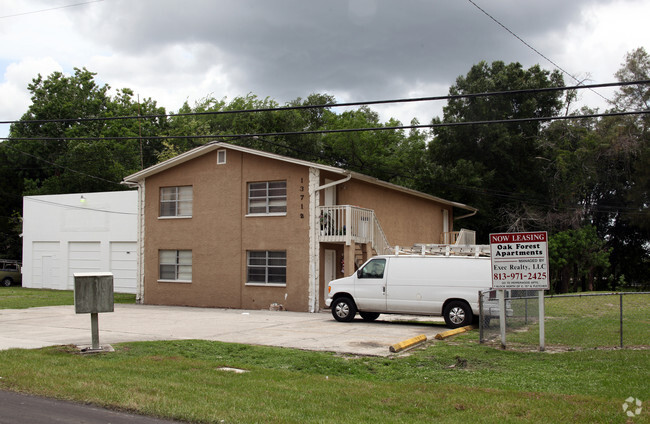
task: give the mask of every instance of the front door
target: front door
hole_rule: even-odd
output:
[[[331,249],[325,249],[324,252],[325,252],[324,277],[324,292],[323,297],[325,300],[328,296],[328,283],[336,278],[336,251]]]
[[[336,205],[336,186],[331,186],[333,187],[326,188],[324,191],[324,206],[332,206]],[[333,180],[325,179],[325,183],[327,184],[333,182]]]

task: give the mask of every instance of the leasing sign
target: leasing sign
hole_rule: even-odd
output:
[[[492,287],[498,289],[549,290],[549,276],[547,238],[547,232],[529,232],[527,233],[512,233],[490,234],[490,242],[492,273]]]

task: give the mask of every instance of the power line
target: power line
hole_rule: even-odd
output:
[[[511,30],[489,13],[485,10],[479,6],[472,0],[468,0],[469,2],[484,14],[500,26],[534,52],[546,60],[562,72],[580,84],[582,83],[574,76],[552,60],[542,53],[519,36]],[[592,89],[589,89],[593,92],[608,102],[612,102],[610,100]]]
[[[80,175],[98,180],[103,182],[107,182],[112,184],[121,185],[119,182],[109,180],[99,177],[61,165],[55,163],[40,157],[23,151],[5,143],[1,143],[0,146],[4,146],[24,155],[49,164],[55,167],[63,169]]]
[[[650,80],[618,82],[584,85],[523,89],[493,92],[474,93],[423,97],[339,103],[329,103],[317,105],[299,105],[268,108],[263,108],[193,112],[174,114],[134,115],[130,116],[98,117],[72,118],[21,120],[8,120],[0,121],[0,124],[39,124],[59,122],[65,123],[70,122],[82,122],[147,119],[164,119],[176,117],[195,116],[203,116],[251,113],[332,108],[358,106],[431,101],[467,99],[483,97],[500,96],[511,96],[523,94],[533,94],[572,90],[602,88],[649,84]]]
[[[72,4],[56,7],[46,9],[42,9],[28,12],[25,12],[9,15],[0,16],[0,19],[12,18],[15,17],[41,13],[56,10],[80,6],[104,1],[105,0],[93,0],[91,1],[87,1],[85,2]]]
[[[105,137],[7,137],[0,139],[1,140],[26,141],[55,141],[59,140],[78,141],[117,140],[168,140],[175,139],[179,140],[196,139],[226,139],[259,137],[305,135],[322,134],[348,133],[374,131],[389,131],[415,129],[431,129],[445,127],[454,127],[499,124],[510,124],[530,122],[544,122],[560,120],[585,119],[641,115],[650,114],[650,110],[600,113],[527,118],[511,118],[495,120],[467,121],[451,122],[398,126],[390,126],[355,128],[291,131],[242,134],[222,134],[179,136],[166,135],[162,136],[127,136]],[[6,144],[1,142],[0,146]]]
[[[462,185],[454,184],[446,182],[445,185],[460,190],[472,192],[480,196],[486,196],[518,201],[534,206],[546,208],[550,210],[567,211],[578,211],[582,209],[576,207],[565,207],[558,209],[553,205],[532,199],[528,196],[519,195],[513,192],[502,191],[491,189],[473,187]],[[406,175],[395,171],[383,169],[376,164],[372,164],[372,169],[368,166],[359,165],[355,167],[352,163],[352,167],[360,171],[379,171],[383,173],[390,174],[394,177],[398,177],[418,183],[422,181],[412,175]],[[603,213],[608,213],[622,211],[631,215],[643,215],[643,212],[637,212],[639,208],[633,207],[626,207],[603,205],[598,205],[591,208],[592,212]],[[311,156],[317,158],[327,160],[333,159],[313,152],[308,152],[286,145],[261,138],[258,138],[258,140],[271,145]]]
[[[40,203],[46,204],[58,207],[62,207],[68,209],[87,210],[85,211],[99,212],[122,215],[137,215],[137,212],[128,212],[118,211],[103,209],[94,208],[85,206],[80,206],[60,203],[37,198],[30,196],[25,196],[24,199],[35,202]]]

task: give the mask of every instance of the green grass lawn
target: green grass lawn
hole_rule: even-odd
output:
[[[74,292],[70,290],[59,290],[37,289],[18,287],[0,287],[0,309],[23,309],[33,307],[69,305],[74,305]],[[135,303],[135,294],[114,293],[114,303]]]
[[[557,353],[520,349],[501,350],[477,343],[478,333],[474,331],[447,340],[431,342],[406,354],[389,357],[366,357],[195,340],[127,343],[114,345],[115,352],[82,356],[74,346],[58,346],[32,350],[13,349],[0,352],[0,388],[99,405],[121,410],[200,423],[374,423],[568,423],[650,423],[650,348],[648,344],[631,349],[583,348]],[[622,404],[630,395],[644,402],[642,415],[630,419],[623,413]],[[577,303],[561,307],[582,316]],[[647,321],[635,320],[640,332],[648,331]],[[220,370],[222,366],[249,371],[241,374]],[[7,307],[3,299],[4,289],[0,294],[0,307]],[[27,298],[35,293],[20,291]]]
[[[549,423],[581,422],[588,423],[627,422],[621,406],[626,397],[633,396],[646,401],[650,398],[649,376],[650,350],[592,350],[558,353],[504,351],[476,344],[476,334],[470,333],[449,342],[435,342],[408,355],[388,358],[343,356],[325,353],[204,341],[140,342],[116,345],[115,353],[81,356],[74,347],[62,346],[33,350],[12,350],[0,352],[0,388],[96,404],[118,409],[195,422],[253,423],[350,422],[373,423],[396,422],[457,422],[500,423],[504,422]],[[248,370],[244,375],[220,370],[221,366]],[[645,410],[635,423],[650,422]]]
[[[583,297],[562,297],[545,299],[545,340],[547,345],[552,347],[581,348],[616,347],[620,346],[620,296],[585,296]],[[623,345],[629,347],[650,345],[650,294],[623,295]],[[508,343],[529,345],[539,344],[539,326],[535,324],[528,327],[528,331],[508,333],[507,338]],[[493,324],[498,332],[498,320]]]

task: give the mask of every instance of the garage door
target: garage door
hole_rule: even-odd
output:
[[[100,242],[70,242],[68,246],[69,248],[68,262],[69,266],[68,285],[67,289],[74,290],[74,273],[78,273],[101,272],[101,246]]]
[[[114,292],[136,294],[137,258],[137,242],[111,242],[110,263],[111,271],[114,276]]]

